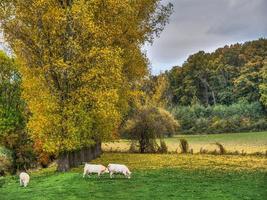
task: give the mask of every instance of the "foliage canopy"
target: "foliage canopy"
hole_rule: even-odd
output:
[[[142,106],[134,115],[134,116],[127,121],[124,128],[124,132],[134,141],[137,141],[139,144],[139,148],[141,153],[150,152],[155,152],[158,150],[156,140],[158,138],[162,139],[166,136],[171,136],[176,133],[177,129],[179,128],[179,124],[173,117],[170,113],[165,110],[161,108],[156,107],[152,107]],[[164,144],[163,142],[160,143]]]
[[[20,71],[22,75],[23,96],[26,100],[32,115],[29,120],[28,126],[32,139],[48,152],[55,153],[73,150],[89,146],[96,141],[108,140],[115,136],[123,114],[129,109],[128,102],[136,95],[133,85],[147,74],[147,60],[141,49],[142,44],[153,41],[154,36],[158,36],[167,21],[172,9],[172,5],[163,6],[159,0],[144,0],[140,1],[122,0],[45,0],[34,0],[24,1],[9,0],[0,2],[0,19],[5,38],[20,62]]]
[[[27,118],[28,114],[25,103],[21,98],[21,77],[18,71],[18,67],[14,59],[9,58],[6,54],[0,51],[0,145],[1,145],[12,151],[12,160],[13,158],[12,167],[14,172],[18,169],[24,169],[29,167],[35,161],[35,157],[33,151],[32,141],[30,139],[26,129]],[[5,160],[3,156],[3,162],[3,164]]]

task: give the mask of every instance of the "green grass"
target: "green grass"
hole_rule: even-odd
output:
[[[251,132],[237,133],[219,134],[199,135],[183,135],[173,137],[175,138],[184,138],[188,140],[190,142],[208,142],[208,143],[216,141],[224,143],[226,142],[233,143],[242,143],[250,145],[267,145],[267,131],[265,132]]]
[[[226,150],[234,152],[235,151],[250,153],[260,152],[264,153],[267,149],[267,132],[250,132],[246,133],[242,133],[222,134],[198,135],[178,135],[170,138],[166,138],[165,140],[168,147],[169,151],[179,151],[179,138],[183,138],[188,140],[190,148],[192,148],[195,152],[199,152],[200,148],[204,148],[208,150],[213,150],[217,147],[213,144],[216,142],[223,144]],[[128,151],[130,144],[130,142],[126,140],[119,140],[117,141],[103,144],[103,149],[107,151],[111,150],[117,150]]]
[[[115,200],[124,199],[172,199],[193,200],[197,199],[214,200],[264,200],[267,195],[267,177],[266,158],[255,156],[236,156],[228,155],[222,156],[193,154],[195,155],[169,154],[147,154],[105,153],[99,158],[91,162],[107,165],[109,163],[123,163],[127,165],[133,173],[131,180],[120,176],[110,180],[107,173],[100,178],[95,177],[82,179],[82,166],[67,173],[58,173],[54,172],[55,166],[50,168],[30,173],[31,179],[29,186],[26,188],[19,187],[18,176],[7,177],[2,188],[0,186],[0,200],[54,200],[61,199],[68,200],[101,199]],[[201,147],[205,147],[213,148],[211,144],[216,142],[220,142],[225,146],[227,150],[244,150],[247,152],[266,151],[267,139],[267,132],[262,132],[258,133],[243,133],[227,134],[205,135],[183,135],[165,139],[169,149],[174,150],[179,146],[179,139],[184,138],[188,140],[191,148],[194,148],[194,152]],[[106,149],[111,144],[115,148],[127,149],[130,141],[121,140],[114,143],[107,144]]]
[[[109,178],[108,173],[99,178],[95,176],[89,178],[82,179],[82,166],[67,173],[59,173],[53,172],[53,168],[31,173],[31,180],[29,186],[26,188],[19,187],[18,177],[8,177],[4,186],[0,190],[0,200],[55,200],[59,199],[70,200],[97,199],[117,200],[122,199],[174,199],[193,200],[197,199],[214,200],[250,200],[264,200],[267,194],[265,158],[246,156],[223,156],[201,155],[159,155],[147,154],[143,155],[137,154],[113,154],[107,153],[92,162],[106,164],[110,162],[115,162],[127,164],[132,172],[132,179],[126,179],[122,176],[118,175],[113,179]]]
[[[51,200],[62,199],[67,200],[90,199],[108,199],[112,200],[125,199],[190,199],[205,199],[218,200],[222,199],[233,200],[249,199],[258,200],[264,200],[267,188],[263,173],[257,172],[252,173],[246,172],[231,173],[227,172],[189,171],[174,169],[158,169],[160,170],[140,171],[135,171],[131,179],[126,179],[120,176],[110,180],[107,174],[100,178],[95,177],[83,179],[80,173],[73,172],[64,174],[55,174],[47,176],[34,177],[29,187],[25,188],[18,187],[18,182],[12,179],[9,184],[0,190],[0,194],[1,200],[18,200],[22,199],[35,200]]]

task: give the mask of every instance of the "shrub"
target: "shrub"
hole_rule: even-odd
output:
[[[129,138],[134,141],[138,141],[138,145],[139,147],[140,153],[146,153],[150,152],[153,153],[158,151],[159,147],[156,141],[157,137],[162,139],[165,136],[170,136],[176,133],[177,129],[179,128],[179,124],[169,112],[161,108],[155,107],[144,106],[137,110],[132,117],[127,121],[122,129],[122,135],[128,135]]]
[[[12,165],[14,174],[18,170],[24,169],[28,168],[32,164],[34,159],[32,142],[28,134],[26,126],[28,119],[30,114],[25,101],[21,97],[22,90],[21,85],[21,76],[18,70],[18,66],[15,60],[10,58],[0,50],[0,103],[0,145],[8,149],[12,150]]]
[[[11,172],[12,168],[12,152],[4,148],[1,148],[0,146],[0,176],[3,176],[8,173]]]
[[[12,167],[12,163],[11,159],[4,155],[1,155],[0,153],[0,174],[3,176],[11,171]]]
[[[215,117],[211,119],[211,122],[209,128],[208,126],[209,133],[220,133],[222,129],[223,130],[224,130],[225,133],[227,129],[228,124],[227,121],[228,120],[222,119],[219,118],[219,117]]]
[[[2,138],[1,142],[3,143],[5,147],[12,150],[11,156],[12,158],[12,173],[16,173],[17,170],[25,170],[36,166],[36,156],[33,149],[33,145],[27,133],[23,131],[17,131],[19,132],[11,133]]]
[[[0,175],[0,188],[4,186],[3,185],[5,184],[5,178],[4,177]]]
[[[219,149],[219,154],[221,155],[226,154],[226,150],[222,144],[218,142],[215,143],[215,144]]]
[[[160,148],[156,141],[157,140],[150,140],[146,147],[145,151],[143,152],[146,153],[155,153],[159,152],[159,148]]]
[[[33,148],[34,148],[34,151],[37,155],[37,160],[38,164],[42,166],[44,168],[48,167],[49,164],[54,160],[55,156],[52,154],[48,154],[50,153],[45,152],[42,144],[40,141],[35,141]]]
[[[139,152],[139,149],[136,143],[137,142],[132,141],[130,146],[129,151],[131,153],[135,153]]]
[[[195,133],[203,133],[207,132],[208,129],[207,128],[209,125],[209,120],[206,118],[198,118],[195,122],[195,126],[190,130],[193,131]]]
[[[189,149],[189,145],[187,140],[185,139],[180,139],[180,145],[181,153],[188,153]]]
[[[202,147],[201,146],[199,153],[202,154],[207,154],[208,152],[208,150]]]
[[[264,118],[257,120],[252,123],[251,128],[253,131],[262,130],[267,130],[267,118]]]
[[[171,111],[175,117],[179,121],[181,128],[181,132],[186,134],[203,133],[225,133],[229,132],[252,131],[260,131],[267,130],[267,120],[262,105],[258,102],[254,102],[250,103],[243,101],[230,105],[220,105],[208,106],[206,107],[198,104],[190,106],[180,106],[174,107]]]
[[[168,152],[168,148],[164,140],[161,139],[160,142],[160,146],[158,151],[160,152],[158,153],[167,153]]]
[[[190,154],[193,154],[194,152],[192,147],[190,150]]]

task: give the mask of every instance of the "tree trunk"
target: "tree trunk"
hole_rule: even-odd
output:
[[[213,90],[211,90],[213,101],[214,105],[216,105],[216,98]]]
[[[140,142],[140,153],[144,153],[145,151],[145,146],[143,142]]]
[[[145,153],[145,145],[146,147],[145,139],[143,133],[141,135],[140,141],[139,139],[140,153]]]
[[[57,171],[64,172],[68,171],[70,169],[70,165],[69,152],[64,152],[60,154],[59,157],[58,162]]]
[[[64,172],[65,172],[74,167],[77,167],[85,162],[88,162],[100,156],[102,152],[101,149],[101,142],[97,143],[93,146],[85,148],[80,149],[80,150],[69,152],[64,152],[60,154],[58,160],[58,164],[57,171]]]
[[[209,101],[208,88],[211,92],[214,106],[215,104],[216,106],[216,99],[215,94],[213,89],[209,84],[207,80],[200,77],[200,79],[203,85],[204,85],[205,91],[205,97],[206,105],[209,105]]]
[[[209,99],[208,88],[206,84],[204,84],[204,97],[206,106],[210,105],[209,104]]]

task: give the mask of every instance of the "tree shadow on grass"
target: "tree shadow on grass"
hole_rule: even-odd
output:
[[[109,182],[118,181],[128,181],[132,179],[131,177],[130,179],[122,175],[116,175],[112,178],[109,177],[109,175],[102,176],[98,177],[97,175],[92,175],[89,177],[85,177],[83,178],[81,174],[82,179],[84,179],[86,181],[92,181],[101,182],[106,181],[104,182],[111,181]]]

